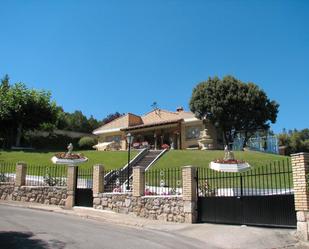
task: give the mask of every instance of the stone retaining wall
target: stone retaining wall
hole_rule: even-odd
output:
[[[55,205],[64,206],[66,201],[67,195],[67,187],[55,187],[49,186],[45,187],[41,186],[26,186],[16,187],[12,184],[6,184],[0,183],[0,200],[8,200],[28,202],[33,202],[51,205]]]
[[[0,183],[0,200],[12,200],[12,194],[14,191],[14,184],[6,183]]]
[[[113,193],[100,193],[94,195],[94,203],[93,207],[96,209],[110,210],[115,212],[124,213],[132,213],[138,216],[155,220],[169,221],[176,222],[185,222],[184,202],[181,196],[150,196],[134,197],[130,194],[120,193],[121,194]]]

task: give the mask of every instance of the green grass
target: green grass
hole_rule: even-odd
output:
[[[156,176],[151,176],[147,171],[146,176],[148,182],[157,185],[163,176],[160,175],[160,169],[179,169],[183,166],[190,165],[206,169],[211,161],[219,158],[223,158],[224,154],[224,151],[199,151],[177,150],[173,150],[166,153],[151,169],[158,171]],[[31,165],[54,166],[51,161],[51,158],[56,152],[44,152],[0,151],[0,164],[5,163],[14,164],[19,161],[23,161]],[[89,161],[81,165],[80,168],[88,168],[99,163],[104,165],[106,170],[120,168],[126,164],[127,160],[127,152],[123,151],[110,152],[90,151],[81,151],[84,155],[88,157]],[[266,167],[267,173],[278,172],[279,168],[277,162],[287,161],[288,157],[271,154],[256,152],[234,152],[236,158],[247,161],[251,165],[253,169]],[[256,178],[250,176],[246,177],[246,186],[261,188],[278,186],[278,188],[291,184],[291,175],[284,174],[278,175],[269,175]],[[211,186],[211,188],[218,188],[225,181],[224,187],[240,186],[239,180],[234,178],[223,181],[217,180],[209,180],[208,182]],[[177,173],[173,171],[166,171],[164,178],[176,181],[181,179],[181,170]],[[218,177],[229,177],[236,174],[234,173],[227,173],[213,172]],[[137,153],[136,151],[132,151],[131,158],[133,158]],[[35,169],[29,167],[29,172],[35,172]],[[200,179],[207,176],[203,176],[201,171]]]
[[[272,154],[248,151],[244,152],[234,152],[236,159],[247,161],[253,169],[243,173],[227,173],[214,171],[209,168],[209,164],[212,160],[222,158],[224,157],[224,151],[168,151],[152,168],[153,170],[158,169],[172,169],[181,168],[182,166],[191,165],[200,168],[199,172],[199,184],[202,189],[206,180],[209,189],[240,187],[240,175],[243,175],[243,188],[252,188],[263,189],[268,188],[277,189],[288,188],[293,186],[291,173],[282,173],[292,170],[289,161],[289,157]],[[152,173],[146,173],[146,178],[149,177],[151,184],[158,185],[158,180],[152,179],[147,175]],[[177,174],[176,180],[181,180],[181,175]]]
[[[103,164],[106,169],[114,169],[123,167],[127,163],[127,159],[128,153],[125,151],[92,151],[76,151],[75,153],[79,152],[84,154],[88,158],[88,162],[81,164],[80,168],[86,168],[91,167],[96,164]],[[25,151],[0,151],[0,163],[15,163],[21,161],[25,162],[30,165],[35,165],[50,166],[54,164],[51,161],[52,156],[57,152],[45,152],[39,151],[35,152]],[[137,151],[131,151],[131,160],[137,153]]]
[[[162,158],[152,167],[157,169],[160,168],[171,168],[180,167],[188,165],[192,165],[196,167],[208,168],[210,162],[215,159],[224,158],[224,151],[190,151],[172,150],[163,155]],[[245,152],[239,151],[234,152],[236,159],[243,160],[249,163],[253,168],[262,166],[271,162],[285,160],[289,157],[272,154],[257,152],[247,151]]]
[[[171,150],[164,155],[153,165],[152,169],[181,167],[187,165],[192,165],[198,167],[207,168],[210,162],[215,159],[223,158],[225,152],[221,151],[198,151],[176,150]],[[83,154],[89,159],[87,163],[81,164],[81,167],[89,167],[99,163],[104,165],[106,169],[112,169],[119,168],[125,165],[127,161],[127,151],[118,151],[108,152],[88,150],[89,151],[78,151]],[[15,163],[19,161],[23,161],[32,165],[53,165],[50,158],[57,152],[48,152],[38,151],[34,152],[26,151],[0,151],[0,162],[11,163]],[[246,160],[251,166],[256,167],[270,163],[270,162],[286,160],[289,157],[277,155],[257,152],[234,152],[236,159]],[[135,151],[131,151],[131,159],[138,153]]]

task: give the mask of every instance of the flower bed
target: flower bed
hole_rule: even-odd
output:
[[[75,154],[71,153],[62,152],[60,153],[56,153],[55,156],[56,158],[61,159],[83,159],[86,157],[81,153],[73,153]]]
[[[242,164],[246,162],[242,160],[230,159],[227,160],[223,159],[217,159],[212,162],[223,164]]]

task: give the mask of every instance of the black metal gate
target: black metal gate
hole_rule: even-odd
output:
[[[93,168],[79,168],[77,167],[76,181],[75,202],[75,206],[93,207],[93,192],[92,188],[93,182]]]
[[[241,224],[261,226],[288,227],[296,227],[296,212],[295,212],[291,165],[290,166],[289,160],[281,162],[275,162],[271,164],[259,167],[243,173],[232,173],[220,172],[205,168],[198,168],[198,217],[200,222],[220,223],[229,224]]]

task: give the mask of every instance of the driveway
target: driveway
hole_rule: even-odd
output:
[[[127,226],[116,225],[73,216],[50,212],[6,206],[0,206],[0,249],[45,249],[49,248],[56,249],[69,248],[80,249],[118,249],[122,248],[131,249],[154,249],[173,248],[177,249],[200,248],[215,248],[196,240],[189,238],[155,230],[146,230],[143,228],[135,228]]]
[[[118,248],[135,249],[144,248],[148,249],[167,248],[187,249],[201,248],[205,249],[218,248],[234,249],[239,248],[261,249],[288,248],[294,248],[301,249],[309,247],[302,243],[298,243],[294,236],[295,230],[287,229],[259,228],[255,227],[239,226],[204,224],[185,224],[167,223],[147,220],[127,215],[89,209],[77,208],[73,210],[64,212],[58,208],[52,208],[44,206],[37,206],[46,210],[44,211],[13,206],[0,205],[0,249],[17,249],[32,248],[36,249],[55,248],[59,249],[66,248],[81,248],[85,249],[98,248],[96,249],[105,248],[109,249]],[[45,212],[49,210],[54,212]]]

